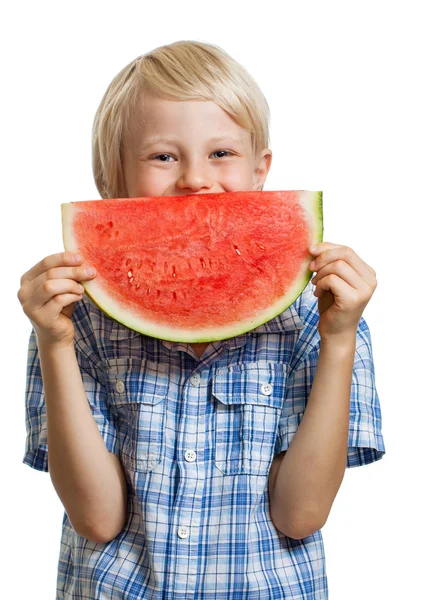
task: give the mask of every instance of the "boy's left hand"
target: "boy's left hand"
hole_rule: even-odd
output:
[[[367,264],[349,247],[330,243],[324,242],[318,244],[316,250],[309,249],[310,254],[315,257],[309,268],[317,273],[311,282],[316,285],[314,295],[318,297],[318,308],[320,316],[318,328],[321,339],[338,336],[343,337],[355,335],[363,311],[377,287],[376,272]]]

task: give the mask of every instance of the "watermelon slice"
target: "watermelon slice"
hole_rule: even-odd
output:
[[[253,329],[282,313],[303,291],[312,275],[308,268],[311,258],[308,247],[323,240],[322,192],[294,191],[242,192],[144,198],[85,201],[62,204],[63,241],[66,251],[81,252],[86,262],[96,267],[98,273],[94,280],[82,283],[87,293],[104,312],[128,327],[147,335],[167,340],[187,342],[206,342],[230,338]]]

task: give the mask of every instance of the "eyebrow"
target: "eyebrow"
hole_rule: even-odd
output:
[[[165,144],[176,144],[177,140],[176,138],[166,137],[156,135],[150,137],[146,139],[144,144],[140,144],[140,148],[143,149],[154,144],[160,143]],[[217,143],[225,141],[226,142],[228,141],[240,144],[242,145],[242,140],[238,137],[230,135],[220,136],[211,138],[207,141],[210,143]]]

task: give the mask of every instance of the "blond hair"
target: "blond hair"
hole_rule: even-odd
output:
[[[137,58],[126,66],[113,80],[104,95],[95,115],[92,134],[92,159],[94,179],[102,198],[126,197],[122,166],[122,143],[126,135],[127,123],[143,93],[149,93],[165,99],[181,101],[190,100],[211,100],[227,112],[240,126],[250,131],[255,155],[269,145],[269,108],[266,100],[255,81],[243,67],[217,46],[195,41],[179,41],[159,48]]]

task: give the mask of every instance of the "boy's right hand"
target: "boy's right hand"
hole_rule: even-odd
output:
[[[64,346],[72,345],[74,337],[74,326],[71,319],[74,307],[74,303],[83,297],[84,289],[78,282],[91,280],[96,276],[96,272],[89,274],[86,270],[90,265],[83,266],[83,257],[77,259],[75,254],[68,252],[64,252],[46,257],[34,266],[21,277],[20,288],[18,292],[18,298],[23,308],[24,312],[30,320],[37,335],[38,341],[49,345]]]

